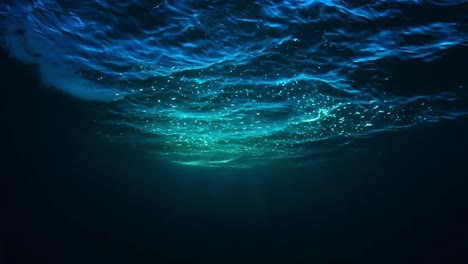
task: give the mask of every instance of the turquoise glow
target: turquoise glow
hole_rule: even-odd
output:
[[[418,1],[377,0],[367,4],[362,1],[299,0],[295,1],[216,1],[212,0],[160,1],[112,1],[93,0],[71,1],[42,0],[20,1],[8,0],[0,3],[0,44],[13,57],[25,63],[36,65],[43,83],[83,100],[93,101],[89,110],[97,113],[98,133],[109,140],[135,146],[154,157],[185,165],[216,167],[249,167],[291,160],[296,164],[309,157],[341,150],[341,146],[349,146],[357,138],[375,136],[377,132],[393,131],[458,117],[467,113],[466,77],[445,81],[447,77],[434,78],[444,82],[418,81],[426,77],[412,78],[411,74],[428,69],[451,50],[467,46],[468,36],[464,1],[428,1],[423,5]]]

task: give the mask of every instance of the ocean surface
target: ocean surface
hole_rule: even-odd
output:
[[[432,263],[467,263],[468,241],[467,221],[468,129],[468,1],[342,1],[280,0],[250,1],[189,0],[173,1],[101,1],[4,0],[0,2],[1,94],[1,115],[3,147],[1,196],[2,200],[0,263],[250,263]]]
[[[454,119],[467,113],[466,101],[468,90],[464,69],[455,70],[454,76],[434,77],[425,68],[444,59],[457,49],[467,51],[468,33],[466,1],[378,1],[371,3],[356,1],[153,1],[130,1],[118,4],[106,1],[7,1],[0,5],[1,43],[12,57],[25,63],[37,65],[43,83],[83,100],[105,102],[92,106],[98,114],[99,133],[113,141],[120,141],[146,150],[149,155],[185,165],[219,167],[250,167],[288,160],[293,164],[302,163],[302,157],[336,150],[341,146],[351,144],[355,138],[373,136],[384,131],[396,131],[448,119]]]

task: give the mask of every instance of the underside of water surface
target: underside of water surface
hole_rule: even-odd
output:
[[[428,65],[444,60],[452,50],[468,48],[468,15],[467,1],[371,1],[266,1],[153,1],[139,0],[119,2],[99,0],[95,1],[11,0],[0,3],[1,45],[15,58],[25,63],[37,65],[43,83],[83,100],[97,101],[91,105],[101,126],[97,132],[107,139],[135,145],[154,157],[181,164],[214,167],[250,167],[282,161],[298,162],[305,157],[333,152],[361,137],[376,136],[380,132],[401,130],[446,119],[455,119],[467,113],[467,79],[450,78],[446,82],[410,81],[403,76],[424,76]]]

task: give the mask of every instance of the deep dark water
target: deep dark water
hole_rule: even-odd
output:
[[[360,1],[243,1],[238,6],[220,1],[167,1],[155,7],[153,1],[136,1],[112,5],[104,1],[5,1],[0,4],[0,62],[2,145],[0,196],[0,263],[408,263],[468,263],[467,191],[468,138],[467,67],[468,41],[466,1],[376,1],[368,5]],[[161,161],[147,153],[167,154]],[[284,158],[305,166],[279,162]],[[328,151],[328,148],[345,143],[344,147]],[[185,167],[170,161],[194,165]]]
[[[306,168],[298,169],[266,169],[232,170],[182,168],[145,158],[137,149],[108,143],[96,135],[92,113],[87,112],[86,104],[51,90],[41,88],[34,70],[9,59],[2,53],[1,77],[3,85],[1,112],[3,149],[1,185],[1,263],[255,263],[396,263],[466,263],[468,236],[466,209],[467,203],[468,120],[447,121],[365,140],[361,144],[372,148]]]

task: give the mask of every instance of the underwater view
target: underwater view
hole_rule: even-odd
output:
[[[4,187],[5,215],[0,263],[108,263],[120,260],[127,263],[360,263],[374,256],[372,263],[467,263],[468,234],[462,214],[467,205],[468,119],[468,0],[357,1],[319,0],[142,0],[120,1],[96,0],[4,0],[0,2],[0,32],[2,95],[2,137],[4,141]],[[116,252],[132,251],[132,258],[116,257]]]
[[[404,79],[408,76],[424,74],[418,64],[438,62],[451,50],[468,46],[467,15],[464,1],[377,1],[365,4],[361,1],[131,1],[120,3],[100,1],[8,1],[1,5],[2,44],[12,57],[24,63],[37,65],[42,83],[83,100],[100,102],[91,107],[97,112],[98,132],[110,140],[135,145],[154,157],[185,165],[216,167],[251,167],[285,161],[295,165],[303,162],[303,157],[336,150],[341,146],[352,143],[355,138],[374,136],[381,132],[396,131],[448,119],[454,119],[467,113],[466,103],[468,88],[463,80],[448,83],[416,82]]]

